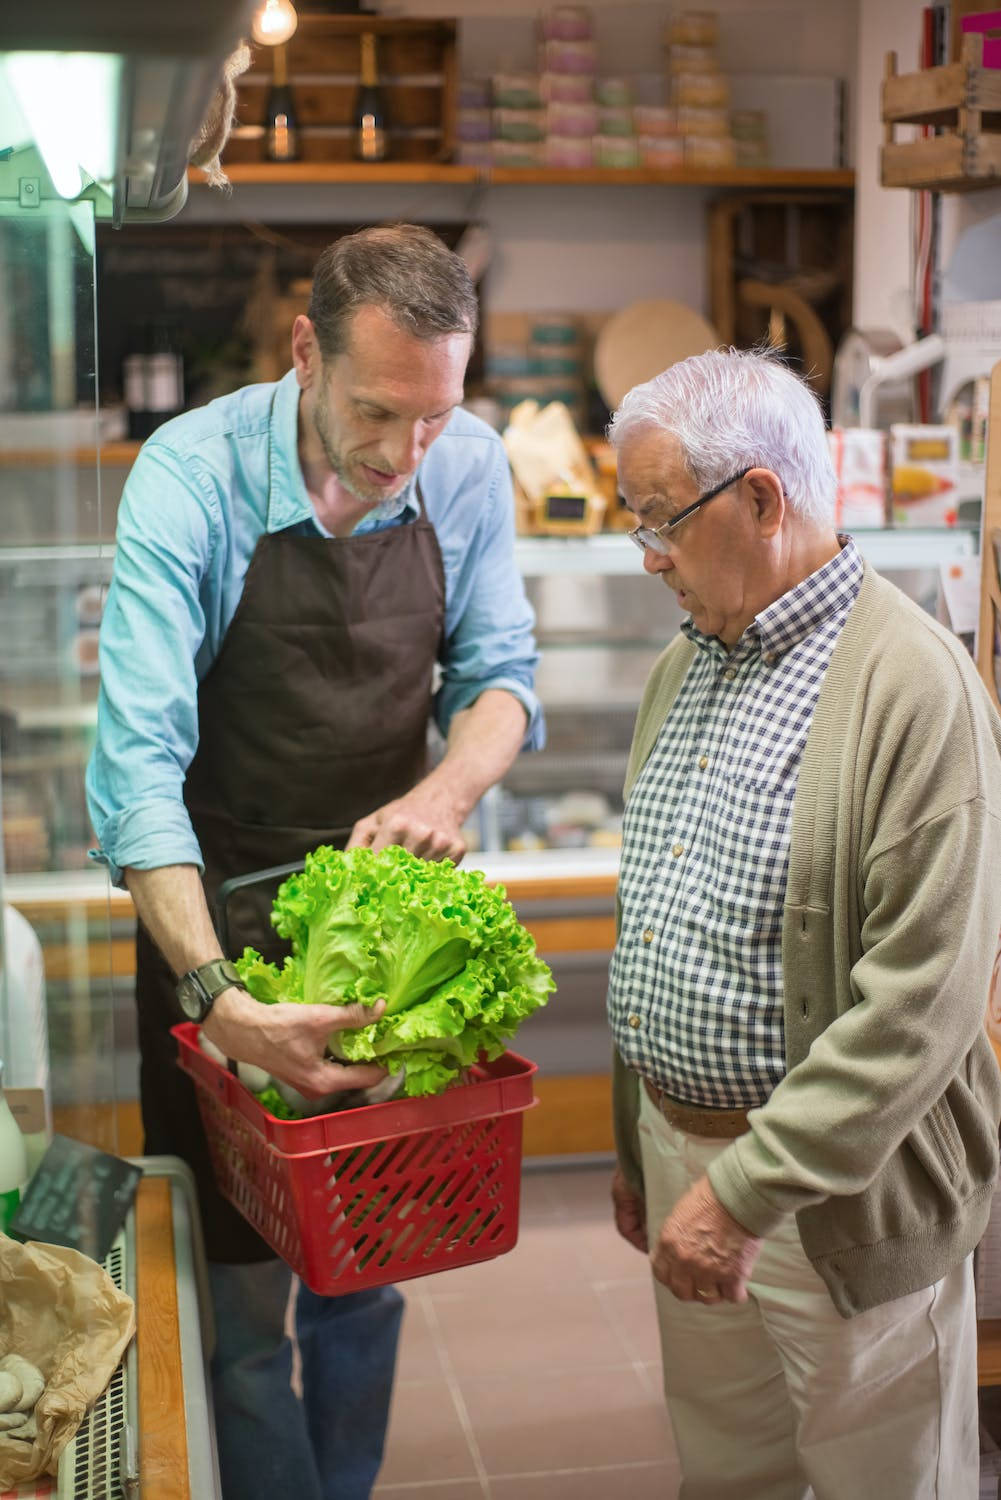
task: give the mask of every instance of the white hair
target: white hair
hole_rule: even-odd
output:
[[[775,358],[761,352],[732,349],[710,351],[681,361],[627,393],[608,426],[608,438],[616,451],[630,434],[642,427],[658,427],[678,438],[685,466],[702,493],[744,468],[766,467],[778,476],[789,504],[803,519],[824,525],[832,525],[837,484],[820,406],[809,385]]]

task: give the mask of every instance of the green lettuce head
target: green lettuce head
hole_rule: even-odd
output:
[[[288,878],[277,891],[271,923],[293,949],[280,970],[249,947],[235,964],[248,991],[260,1001],[341,1004],[387,1002],[385,1013],[368,1026],[331,1035],[330,1052],[348,1062],[377,1062],[394,1075],[405,1068],[404,1093],[411,1096],[440,1093],[483,1053],[489,1060],[500,1055],[522,1021],[543,1004],[555,987],[548,967],[537,956],[533,939],[520,923],[501,886],[490,887],[480,871],[458,869],[451,861],[428,862],[396,846],[375,853],[364,847],[341,852],[325,845],[306,856],[304,871]]]

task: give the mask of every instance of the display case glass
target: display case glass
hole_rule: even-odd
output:
[[[92,203],[68,203],[55,196],[38,157],[20,150],[0,163],[0,642],[0,804],[3,836],[0,887],[4,913],[0,1003],[0,1036],[6,1084],[21,1109],[33,1109],[31,1139],[39,1154],[50,1126],[107,1150],[119,1150],[118,1112],[122,1070],[135,1073],[135,1054],[122,1056],[122,1026],[131,1005],[115,984],[106,877],[96,876],[86,901],[70,900],[52,879],[64,871],[82,872],[91,843],[82,781],[96,718],[97,634],[110,561],[104,551],[96,367],[95,229]]]

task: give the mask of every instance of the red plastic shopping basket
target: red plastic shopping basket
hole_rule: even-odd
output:
[[[534,1104],[532,1080],[536,1065],[511,1052],[473,1069],[473,1080],[431,1098],[397,1099],[296,1121],[280,1121],[265,1110],[235,1076],[199,1049],[196,1024],[188,1022],[171,1028],[179,1046],[179,1064],[194,1082],[219,1190],[316,1294],[335,1294],[410,1278],[493,1258],[510,1250],[517,1243],[523,1112]]]

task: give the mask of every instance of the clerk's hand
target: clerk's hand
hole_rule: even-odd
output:
[[[346,848],[370,847],[374,852],[396,844],[428,860],[450,859],[459,863],[467,849],[460,832],[460,818],[441,780],[430,777],[401,798],[392,801],[355,823]]]
[[[664,1223],[651,1253],[653,1273],[679,1300],[709,1303],[747,1301],[747,1281],[762,1244],[760,1239],[748,1233],[726,1210],[715,1195],[707,1178],[704,1174],[678,1202]]]
[[[311,1099],[349,1090],[373,1087],[387,1077],[386,1070],[374,1064],[344,1064],[327,1060],[324,1055],[331,1032],[365,1026],[378,1019],[386,1008],[384,1000],[371,1007],[358,1004],[347,1006],[260,1003],[241,988],[235,986],[219,994],[203,1027],[204,1035],[229,1058],[257,1065]]]

